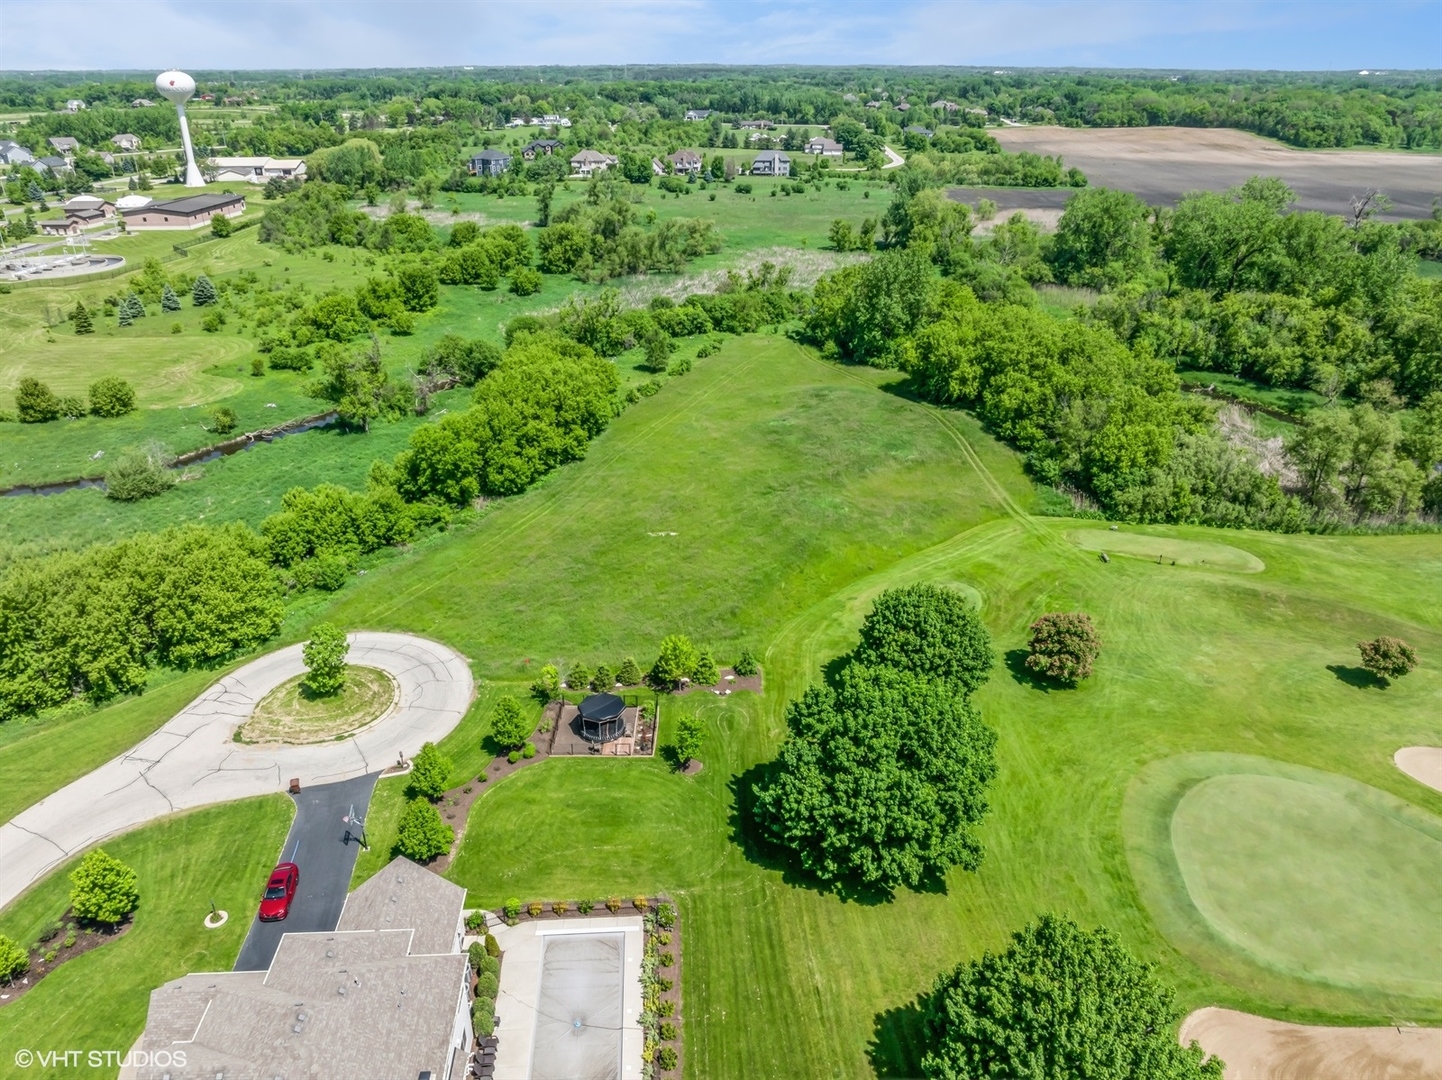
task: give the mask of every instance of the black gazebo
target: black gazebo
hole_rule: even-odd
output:
[[[580,703],[579,710],[582,737],[589,741],[604,743],[615,740],[625,734],[624,701],[618,695],[601,693],[588,696]]]

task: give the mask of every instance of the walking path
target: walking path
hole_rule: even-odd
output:
[[[449,733],[460,721],[472,700],[474,684],[466,659],[443,645],[412,635],[365,632],[350,634],[349,663],[383,669],[398,682],[397,702],[389,714],[350,739],[305,746],[250,746],[233,742],[233,733],[269,691],[305,670],[299,644],[265,655],[220,680],[157,731],[135,747],[20,813],[0,828],[0,909],[77,851],[166,814],[211,804],[284,791],[293,777],[305,786],[344,780],[379,771]]]

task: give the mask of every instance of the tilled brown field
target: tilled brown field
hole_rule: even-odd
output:
[[[1280,176],[1297,194],[1299,208],[1346,214],[1350,198],[1374,187],[1388,194],[1394,206],[1381,219],[1425,218],[1431,215],[1433,200],[1442,195],[1442,155],[1369,150],[1321,151],[1297,150],[1236,130],[1156,127],[1152,128],[1083,129],[1042,126],[995,129],[991,131],[1007,150],[1062,156],[1066,164],[1084,170],[1091,185],[1132,191],[1151,205],[1174,205],[1187,191],[1226,190],[1255,175]],[[1003,211],[1060,209],[1072,192],[1064,190],[997,189],[954,189],[967,202],[983,196],[993,199]]]

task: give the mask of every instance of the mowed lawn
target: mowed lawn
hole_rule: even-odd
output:
[[[968,416],[925,408],[896,393],[895,375],[827,364],[783,337],[740,338],[619,418],[580,463],[370,574],[308,613],[353,628],[402,629],[433,636],[465,652],[487,687],[444,747],[456,760],[454,784],[480,769],[495,696],[521,692],[541,662],[651,660],[660,635],[684,631],[728,661],[744,646],[763,656],[765,694],[687,695],[663,703],[663,742],[687,710],[704,719],[703,772],[683,778],[658,761],[548,760],[491,787],[475,805],[452,876],[479,905],[669,891],[685,919],[684,1012],[688,1076],[915,1076],[920,1043],[915,997],[952,964],[1003,945],[1010,932],[1046,909],[1110,926],[1176,985],[1185,1005],[1222,1004],[1298,1019],[1442,1022],[1442,1000],[1389,987],[1338,984],[1264,967],[1216,934],[1171,938],[1164,904],[1139,887],[1135,861],[1167,863],[1174,803],[1124,814],[1138,778],[1186,754],[1243,754],[1351,778],[1442,822],[1442,797],[1405,777],[1390,764],[1396,748],[1440,739],[1442,543],[1436,536],[1321,538],[1184,528],[1121,528],[1111,541],[1090,535],[1096,523],[1030,518],[1031,493],[1014,456],[985,436]],[[944,889],[876,903],[838,898],[753,847],[744,813],[749,787],[781,742],[785,704],[851,645],[871,599],[883,588],[922,579],[952,584],[978,599],[999,647],[999,664],[976,700],[1000,739],[981,870],[949,875]],[[1049,610],[1087,610],[1105,642],[1095,678],[1072,692],[1035,686],[1018,661],[1030,621]],[[1409,638],[1423,656],[1420,669],[1386,690],[1359,684],[1355,641],[1385,632]],[[1233,852],[1235,873],[1264,876],[1269,851],[1290,850],[1295,868],[1327,838],[1290,846],[1274,792],[1237,812],[1263,814],[1267,847]],[[1341,844],[1309,900],[1341,927],[1356,913],[1356,890],[1337,887],[1366,862]],[[391,781],[379,790],[368,821],[376,847],[356,870],[361,878],[384,862],[403,786]],[[158,972],[147,969],[105,984],[142,1003]],[[214,835],[231,837],[247,803],[215,809]],[[89,1037],[88,1020],[72,1015],[60,1030]],[[1123,556],[1100,562],[1107,543]]]
[[[269,870],[288,829],[295,808],[286,796],[278,794],[169,817],[101,845],[137,871],[141,903],[128,933],[62,965],[19,1000],[0,1008],[0,1076],[107,1075],[84,1067],[48,1072],[38,1066],[20,1070],[13,1063],[16,1050],[114,1050],[124,1054],[143,1030],[151,989],[190,971],[228,971],[235,961]],[[0,914],[0,933],[28,944],[67,910],[71,861]],[[202,923],[213,902],[231,916],[222,928],[208,931]]]

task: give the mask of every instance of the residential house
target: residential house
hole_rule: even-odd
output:
[[[910,111],[911,106],[908,102],[903,101],[898,103],[893,107],[898,111],[904,113]]]
[[[843,145],[837,141],[824,137],[814,137],[806,143],[804,149],[807,154],[825,157],[842,158],[844,151]]]
[[[47,156],[38,159],[33,162],[34,167],[41,173],[58,174],[72,170],[72,163],[64,157]]]
[[[191,973],[169,981],[151,992],[145,1027],[126,1070],[133,1080],[240,1077],[378,1077],[465,1080],[476,1040],[470,1014],[469,984],[474,976],[462,947],[465,890],[400,856],[348,895],[335,930],[283,933],[266,970]]]
[[[879,109],[882,103],[877,100],[871,100],[865,103],[865,107],[869,109]]]
[[[712,115],[712,110],[703,110],[694,109],[685,111],[684,118],[685,121],[703,121],[708,119]]]
[[[534,160],[538,155],[550,156],[554,151],[561,149],[563,145],[559,140],[549,139],[541,139],[532,141],[522,148],[520,153],[523,158],[528,161]]]
[[[64,108],[70,113],[76,113],[87,108],[86,104],[83,100],[77,99],[68,99]]]
[[[662,177],[667,175],[668,171],[667,166],[663,163],[661,159],[653,157],[651,161],[651,168],[653,176]]]
[[[217,194],[200,194],[162,202],[154,202],[123,213],[127,230],[186,230],[198,228],[207,224],[215,216],[238,217],[245,211],[244,195],[221,193]]]
[[[112,136],[110,141],[118,148],[123,151],[130,152],[138,151],[141,146],[141,141],[139,137],[130,133],[123,133]]]
[[[776,150],[761,151],[752,162],[751,175],[782,176],[790,176],[790,158],[786,153]]]
[[[222,100],[222,106],[241,106],[245,104],[246,99],[241,96],[225,96]]]
[[[618,158],[611,155],[602,154],[593,150],[585,149],[572,156],[570,160],[571,170],[577,175],[583,177],[590,177],[594,172],[603,171],[618,164]]]
[[[987,110],[985,108],[975,107],[970,107],[964,110],[966,115],[975,115],[985,117],[989,115]]]
[[[132,100],[131,105],[132,108],[142,108],[153,107],[155,103],[151,100],[146,98],[138,98]]]
[[[904,128],[905,133],[916,134],[929,138],[933,136],[934,132],[926,127],[918,125],[911,125]]]
[[[677,174],[698,174],[702,171],[704,164],[702,157],[694,151],[688,149],[684,149],[667,156],[667,160],[670,164],[673,172]]]
[[[31,163],[35,161],[34,155],[28,150],[12,140],[0,140],[0,164],[13,166]]]
[[[471,175],[494,177],[499,176],[510,168],[512,161],[512,156],[502,151],[494,149],[486,149],[471,157],[468,163],[468,170]]]
[[[59,153],[69,158],[80,148],[79,140],[73,137],[61,136],[59,137],[50,137],[47,141],[51,147]]]
[[[756,129],[760,130],[771,129],[776,126],[772,121],[762,119],[758,120],[745,120],[737,122],[736,127],[742,129]]]
[[[959,105],[944,99],[940,99],[931,103],[930,108],[936,111],[944,111],[950,113],[956,112],[960,109]]]
[[[298,158],[290,159],[250,156],[246,157],[213,157],[206,160],[205,169],[212,182],[224,183],[241,182],[264,184],[271,178],[292,179],[304,179],[306,172],[305,160]]]

